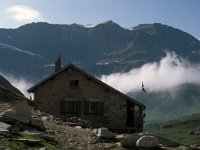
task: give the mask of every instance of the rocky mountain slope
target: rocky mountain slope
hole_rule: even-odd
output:
[[[0,103],[3,102],[7,102],[5,103],[17,100],[21,100],[19,99],[23,100],[24,98],[24,96],[21,91],[20,91],[16,88],[10,84],[10,82],[6,80],[3,76],[0,75]]]
[[[174,51],[179,55],[187,58],[193,62],[199,62],[200,58],[200,42],[192,36],[187,33],[169,26],[157,23],[151,24],[143,24],[133,28],[132,30],[125,29],[111,21],[99,24],[94,27],[88,28],[77,24],[65,25],[59,25],[44,23],[45,22],[27,24],[16,29],[0,29],[0,64],[1,62],[0,70],[3,72],[8,72],[34,80],[37,80],[53,71],[52,67],[55,59],[61,53],[63,64],[72,63],[76,64],[95,75],[106,74],[118,71],[120,72],[129,70],[135,67],[141,66],[145,63],[159,60],[163,56],[165,55],[165,51]]]

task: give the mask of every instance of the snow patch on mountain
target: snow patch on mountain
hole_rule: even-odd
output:
[[[83,27],[88,28],[92,28],[98,25],[99,24],[85,24],[87,25],[83,25]]]
[[[35,56],[41,58],[42,58],[42,56],[38,54],[30,52],[30,51],[23,50],[14,46],[8,44],[2,43],[0,41],[0,46],[4,47],[3,48],[7,47],[5,48],[10,48],[11,50],[20,52],[24,53],[28,55]]]
[[[55,64],[53,63],[51,63],[44,66],[45,67],[55,67]]]

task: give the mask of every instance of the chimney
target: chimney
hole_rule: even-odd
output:
[[[55,62],[55,72],[59,71],[60,69],[61,71],[61,56],[59,56]]]

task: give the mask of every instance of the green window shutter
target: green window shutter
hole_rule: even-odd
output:
[[[79,114],[81,113],[81,102],[80,101],[76,101],[76,113]]]
[[[65,114],[65,101],[61,101],[60,104],[60,114],[63,115]]]
[[[104,114],[104,102],[99,102],[99,114],[102,115]]]
[[[89,112],[89,101],[85,101],[84,104],[84,114],[88,114]]]

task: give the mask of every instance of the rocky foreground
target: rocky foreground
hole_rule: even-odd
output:
[[[72,122],[63,122],[58,118],[56,118],[50,115],[35,109],[30,106],[26,105],[24,101],[20,101],[15,103],[14,107],[8,103],[1,103],[7,110],[0,114],[0,149],[26,149],[33,150],[40,149],[38,150],[54,149],[87,150],[99,150],[103,149],[114,150],[132,149],[136,150],[145,149],[153,149],[151,150],[161,149],[172,150],[170,149],[185,150],[196,150],[200,149],[200,145],[195,145],[189,146],[178,143],[162,137],[155,136],[149,133],[120,134],[113,133],[106,128],[93,129],[91,128],[82,128],[79,123],[80,119],[74,118],[73,117]],[[20,107],[23,102],[23,108]]]

